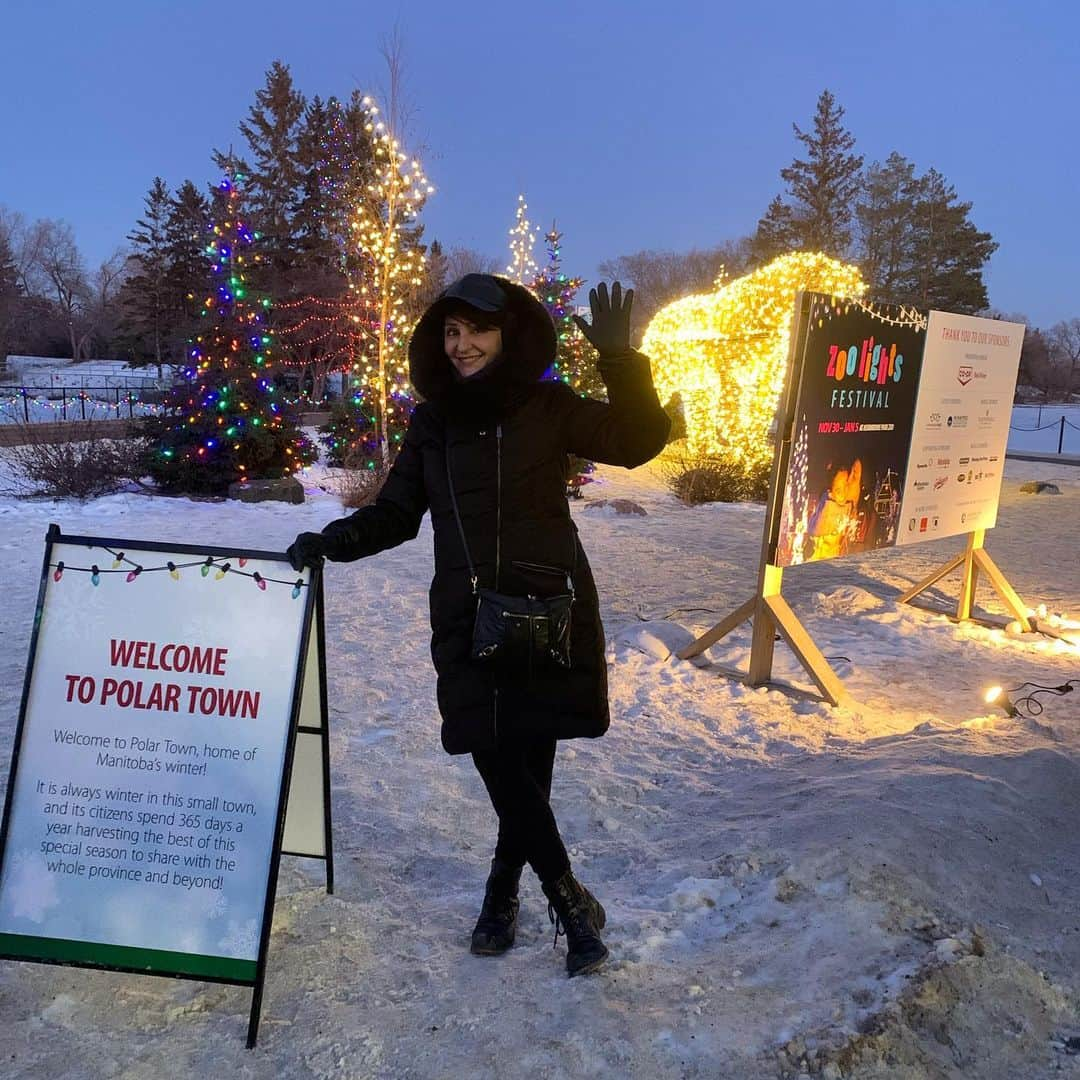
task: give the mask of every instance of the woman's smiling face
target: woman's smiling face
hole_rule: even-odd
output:
[[[447,315],[444,324],[444,349],[456,371],[463,377],[468,377],[480,371],[497,358],[502,348],[502,331],[497,327],[481,329],[464,317],[457,315]]]

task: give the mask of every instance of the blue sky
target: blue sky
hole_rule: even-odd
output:
[[[1080,5],[1059,2],[744,4],[668,2],[543,4],[422,2],[399,6],[349,2],[233,4],[136,0],[6,0],[0,79],[0,204],[24,214],[69,220],[88,261],[96,264],[124,240],[157,173],[172,187],[188,177],[201,184],[215,179],[209,151],[243,143],[237,129],[274,58],[284,61],[307,97],[377,89],[385,78],[379,43],[398,25],[405,43],[414,137],[437,192],[423,215],[428,237],[480,249],[504,259],[518,191],[525,191],[535,224],[559,220],[566,269],[593,279],[600,260],[637,250],[703,247],[750,232],[780,183],[779,172],[797,152],[791,121],[808,128],[818,93],[827,86],[846,109],[846,123],[869,162],[896,149],[924,169],[939,168],[1001,245],[988,270],[991,303],[1044,326],[1080,314],[1080,142],[1076,136],[1080,57]]]

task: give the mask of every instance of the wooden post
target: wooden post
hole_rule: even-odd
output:
[[[805,301],[801,293],[797,301],[781,407],[777,416],[777,440],[759,562],[756,593],[704,634],[675,654],[681,659],[689,659],[702,653],[748,619],[752,621],[752,640],[749,667],[743,682],[754,687],[771,683],[776,633],[780,633],[827,701],[836,706],[847,697],[842,684],[781,594],[783,568],[775,563],[784,491],[789,463],[799,384],[801,380],[802,357],[796,354],[800,325],[807,316]]]
[[[964,551],[898,597],[898,602],[907,603],[928,589],[955,569],[962,566],[962,583],[955,616],[957,621],[971,621],[980,570],[1004,604],[1020,624],[1024,632],[1030,632],[1034,629],[1028,616],[1026,607],[984,547],[985,529],[978,529],[968,534]]]

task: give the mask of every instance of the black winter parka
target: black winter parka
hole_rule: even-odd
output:
[[[322,532],[327,557],[340,562],[362,558],[416,537],[425,511],[431,510],[435,572],[430,589],[431,649],[436,672],[443,747],[452,754],[489,749],[509,736],[537,733],[562,738],[600,736],[609,726],[605,646],[594,580],[571,517],[565,492],[567,455],[628,467],[640,465],[662,450],[671,425],[656,395],[647,358],[632,350],[599,363],[611,403],[581,398],[562,382],[538,381],[554,360],[557,339],[551,319],[541,304],[524,288],[500,278],[510,308],[501,357],[471,379],[457,380],[443,346],[444,306],[436,302],[420,320],[409,347],[412,383],[425,400],[415,408],[400,451],[375,502],[327,526]],[[572,574],[575,592],[571,632],[571,669],[546,664],[528,676],[469,659],[476,604],[466,557],[453,513],[448,476],[452,481],[479,584],[508,594],[546,596],[565,592],[565,574]]]

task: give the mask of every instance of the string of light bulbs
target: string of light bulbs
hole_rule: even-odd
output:
[[[279,579],[265,576],[256,571],[249,572],[242,569],[250,560],[246,557],[236,557],[239,568],[233,566],[232,557],[221,557],[209,556],[192,561],[176,563],[170,560],[159,566],[144,566],[129,558],[124,551],[118,551],[106,546],[102,549],[114,557],[111,567],[103,568],[95,563],[88,566],[74,566],[61,560],[49,564],[54,582],[59,583],[66,572],[89,574],[93,586],[99,587],[102,575],[124,574],[127,583],[132,583],[145,574],[168,572],[173,580],[180,581],[180,570],[198,567],[204,579],[215,569],[214,580],[221,580],[228,574],[250,579],[260,590],[265,591],[268,583],[292,586],[292,598],[297,600],[308,583],[299,577],[294,580]]]

